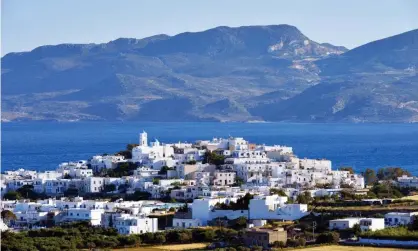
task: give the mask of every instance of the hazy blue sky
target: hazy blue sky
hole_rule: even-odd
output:
[[[297,26],[303,33],[313,40],[320,42],[327,42],[352,48],[371,41],[418,28],[418,1],[412,0],[314,0],[286,0],[204,0],[115,0],[2,0],[1,10],[2,32],[2,56],[8,52],[27,51],[44,44],[106,42],[121,37],[132,37],[139,38],[162,33],[172,35],[186,31],[199,31],[222,25],[231,26],[277,24],[289,24]]]

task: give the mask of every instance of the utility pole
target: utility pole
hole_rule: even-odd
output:
[[[312,225],[312,229],[313,237],[312,235],[314,242],[315,240],[315,234],[314,236],[315,232],[315,229],[317,225],[316,221],[313,221]]]

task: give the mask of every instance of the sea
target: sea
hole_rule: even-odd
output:
[[[13,122],[1,124],[1,171],[13,170],[21,168],[40,171],[56,169],[59,163],[87,159],[94,155],[106,153],[111,154],[124,149],[128,143],[138,143],[139,132],[147,131],[149,140],[157,139],[161,142],[193,142],[200,139],[211,139],[215,137],[243,137],[252,143],[274,145],[285,145],[293,147],[294,153],[301,158],[326,158],[332,161],[334,169],[350,166],[357,172],[361,172],[367,168],[375,169],[390,166],[397,166],[407,169],[414,175],[418,175],[418,124],[344,124],[328,123],[324,124],[316,123],[198,123],[186,122],[182,123],[142,122]]]

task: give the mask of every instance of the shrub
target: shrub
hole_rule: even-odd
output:
[[[285,247],[285,243],[281,241],[275,241],[272,245],[272,247],[278,248],[282,248]]]
[[[253,246],[252,248],[251,246],[251,251],[262,251],[263,249],[263,247],[259,246]]]
[[[337,244],[339,241],[339,233],[335,232],[329,232],[327,233],[323,233],[318,236],[316,240],[316,243],[319,244],[328,243]]]
[[[303,247],[304,246],[306,245],[306,239],[301,237],[297,239],[298,245],[299,246]]]
[[[238,246],[237,249],[237,251],[250,251],[251,249],[247,247],[243,246]]]
[[[164,233],[158,233],[156,234],[155,234],[154,238],[154,242],[160,244],[162,244],[166,242],[166,238]]]
[[[299,243],[298,242],[297,240],[292,239],[288,239],[287,242],[287,246],[290,247],[297,247]]]
[[[360,237],[366,238],[379,239],[383,239],[404,240],[418,240],[418,231],[409,231],[407,227],[401,226],[403,227],[397,227],[381,229],[382,230],[370,231],[364,232],[360,234]]]

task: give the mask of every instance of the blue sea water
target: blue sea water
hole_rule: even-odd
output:
[[[333,168],[344,166],[352,166],[356,171],[360,172],[366,168],[376,168],[388,166],[399,166],[407,169],[412,173],[418,176],[418,124],[313,124],[291,123],[177,123],[137,122],[85,122],[69,123],[47,122],[27,122],[23,123],[2,123],[2,158],[1,163],[2,171],[20,168],[39,170],[55,169],[59,163],[74,160],[87,159],[95,154],[112,153],[124,149],[127,143],[138,143],[138,133],[143,130],[147,131],[149,139],[157,138],[162,142],[174,142],[183,141],[192,142],[199,139],[210,139],[214,137],[226,137],[230,136],[243,137],[252,142],[257,143],[288,145],[293,147],[294,151],[299,157],[318,158],[326,158],[333,161]]]

